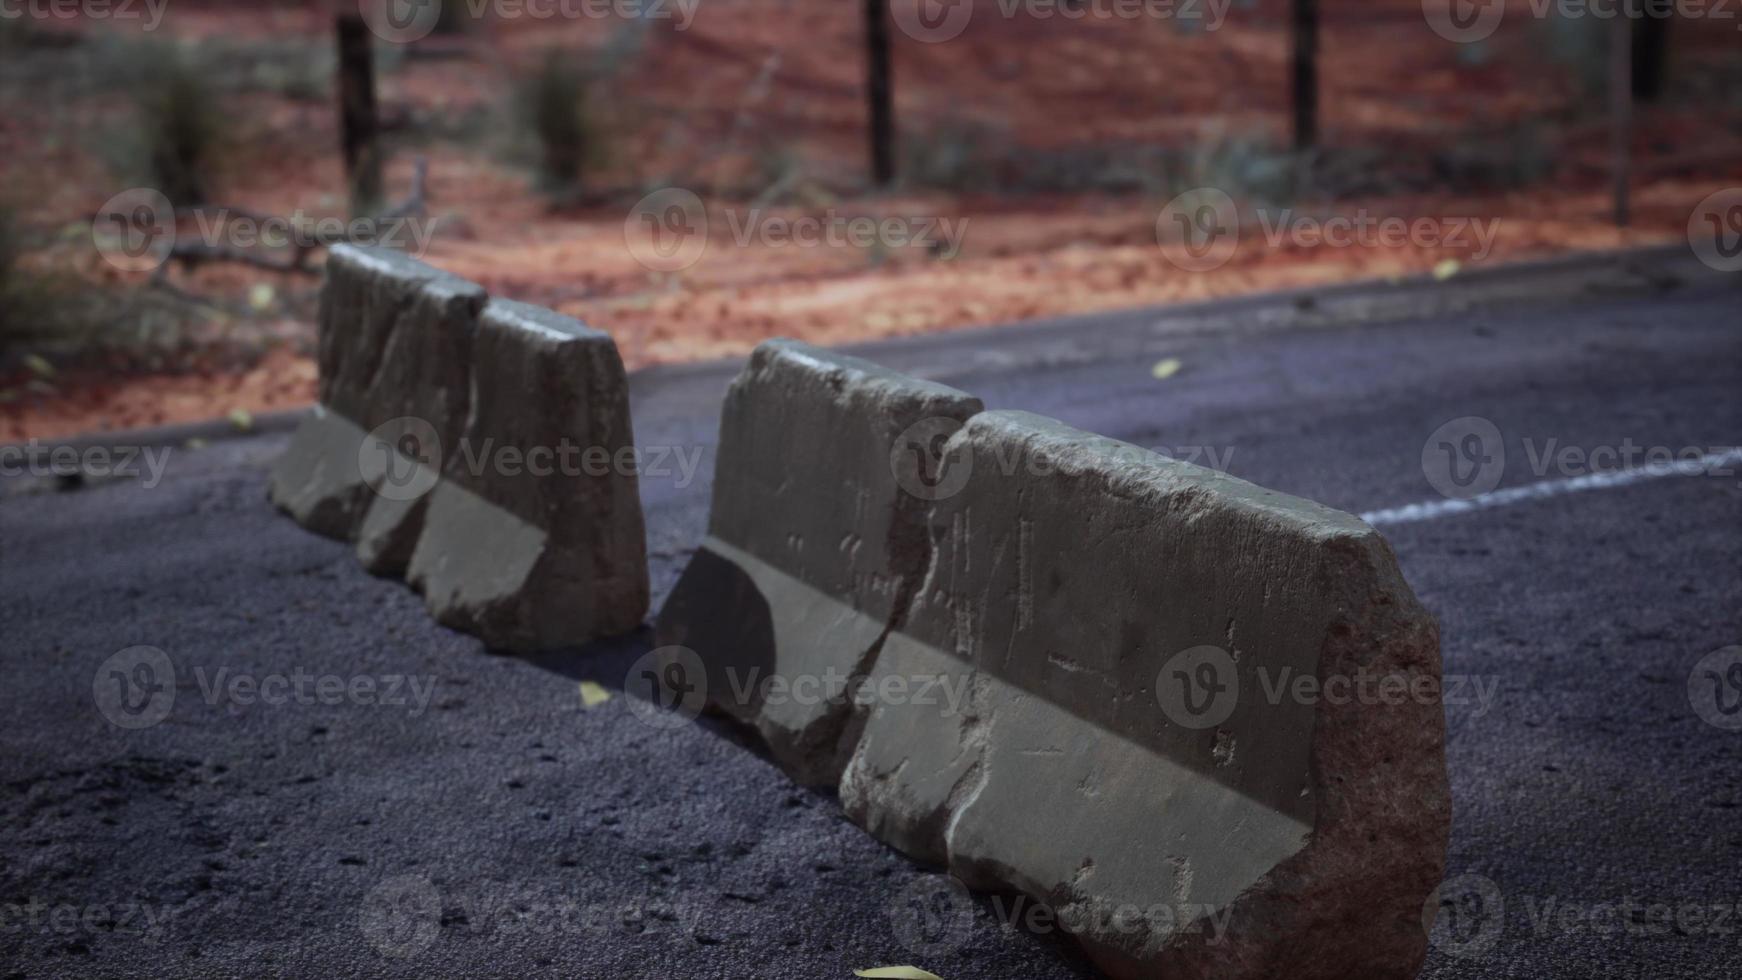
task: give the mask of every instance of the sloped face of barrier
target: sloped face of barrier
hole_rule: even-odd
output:
[[[361,562],[373,573],[409,577],[441,622],[479,635],[493,646],[522,650],[553,649],[632,630],[640,624],[649,605],[644,537],[635,471],[503,467],[501,450],[512,447],[523,461],[533,449],[612,452],[633,445],[625,373],[609,337],[544,309],[489,299],[481,288],[386,250],[341,246],[332,251],[321,306],[321,404],[299,429],[271,477],[272,501],[313,531],[354,542]]]
[[[1437,628],[1409,591],[1383,538],[1355,517],[1023,413],[985,412],[961,395],[950,413],[869,394],[907,389],[883,372],[808,367],[789,348],[759,352],[727,399],[711,535],[660,617],[661,641],[696,650],[711,705],[754,727],[795,778],[837,781],[846,812],[877,837],[914,856],[943,865],[972,888],[1020,890],[1046,903],[1108,973],[1121,977],[1413,976],[1425,953],[1424,904],[1442,875],[1449,824]],[[867,540],[900,541],[861,563]],[[833,698],[795,697],[806,682]],[[825,673],[851,677],[835,689]]]

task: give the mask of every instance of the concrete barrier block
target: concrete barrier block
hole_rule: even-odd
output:
[[[389,467],[397,452],[408,464],[425,432],[400,419],[426,419],[435,433],[466,410],[469,324],[483,303],[483,290],[390,250],[338,245],[329,254],[319,316],[320,404],[293,436],[290,447],[272,470],[269,494],[274,503],[311,530],[339,539],[354,540],[379,495],[371,489],[402,483],[408,466]],[[391,531],[402,523],[383,512],[368,535],[370,559],[392,539]],[[431,336],[436,325],[452,334]]]
[[[474,349],[471,414],[442,455],[441,479],[430,489],[422,532],[409,556],[408,579],[424,593],[433,614],[444,624],[479,635],[494,647],[517,650],[551,649],[630,631],[642,624],[649,603],[644,530],[636,471],[627,454],[634,447],[625,370],[611,338],[570,318],[524,304],[493,300],[484,309]]]
[[[833,785],[850,753],[863,712],[842,695],[850,680],[866,674],[885,640],[898,629],[924,568],[928,549],[923,501],[901,490],[890,455],[901,434],[926,420],[962,421],[981,409],[978,400],[957,390],[907,377],[862,360],[779,339],[760,345],[727,394],[721,425],[709,532],[660,613],[659,642],[693,649],[705,667],[708,704],[757,730],[773,755],[801,782]],[[769,688],[794,681],[814,685],[809,695]]]
[[[1437,626],[1411,595],[1383,538],[1355,517],[1023,413],[977,414],[947,447],[960,491],[932,502],[927,514],[932,550],[924,585],[868,672],[874,678],[933,679],[960,692],[956,699],[878,698],[839,784],[844,808],[875,835],[914,855],[944,864],[972,888],[1021,890],[1046,902],[1112,977],[1413,977],[1425,954],[1424,903],[1442,877],[1449,823]]]
[[[515,650],[550,649],[630,631],[642,624],[649,602],[644,533],[635,468],[625,372],[610,337],[543,309],[488,298],[482,288],[388,250],[340,246],[330,252],[320,314],[321,403],[299,429],[271,475],[271,499],[307,527],[354,543],[360,561],[375,574],[406,575],[442,623],[479,635],[493,646]],[[542,451],[555,463],[535,472]],[[511,452],[519,464],[512,473],[502,464]]]
[[[422,530],[429,492],[437,485],[442,464],[463,434],[475,389],[471,378],[478,354],[479,318],[488,297],[480,286],[452,276],[442,275],[422,282],[406,303],[403,326],[388,337],[376,370],[371,375],[367,413],[370,430],[361,459],[365,480],[375,491],[355,534],[356,551],[365,568],[378,575],[403,575]]]

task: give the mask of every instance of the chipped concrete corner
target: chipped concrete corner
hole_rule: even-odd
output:
[[[520,447],[575,442],[612,452],[633,445],[624,368],[609,337],[550,311],[488,298],[483,288],[388,250],[339,246],[330,255],[320,314],[321,403],[299,429],[270,477],[272,501],[312,531],[354,542],[360,562],[376,574],[408,577],[443,623],[478,635],[494,648],[548,650],[634,630],[649,606],[645,546],[636,474],[505,473],[477,466],[477,445]]]
[[[1020,412],[982,412],[972,397],[788,342],[762,347],[727,398],[710,536],[659,617],[661,640],[700,652],[713,705],[756,729],[795,779],[837,785],[847,813],[875,836],[982,889],[1018,889],[1050,904],[1103,970],[1116,977],[1412,977],[1426,954],[1423,906],[1442,876],[1450,824],[1437,626],[1409,591],[1383,538],[1352,516]],[[840,698],[802,709],[766,698],[748,677],[815,675],[828,670],[850,673],[864,688],[888,679],[930,679],[962,694],[942,705],[913,698]],[[1272,696],[1280,678],[1345,678],[1381,676],[1433,695],[1396,701]]]

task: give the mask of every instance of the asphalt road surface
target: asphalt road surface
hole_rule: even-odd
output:
[[[345,546],[305,532],[266,503],[266,468],[286,439],[276,432],[169,448],[162,479],[6,480],[0,488],[0,621],[7,675],[0,693],[0,974],[7,976],[526,976],[670,978],[851,977],[853,969],[912,962],[951,980],[1093,976],[1067,940],[1001,924],[999,904],[982,897],[947,942],[909,929],[901,911],[934,877],[846,823],[830,796],[797,789],[735,734],[712,724],[648,725],[620,689],[649,635],[537,660],[497,655],[432,623],[407,587],[364,574]],[[1715,978],[1742,975],[1742,683],[1742,559],[1742,463],[1722,454],[1742,442],[1742,290],[1714,277],[1683,278],[1603,271],[1568,290],[1529,280],[1226,303],[1173,314],[1136,313],[884,344],[863,354],[982,395],[990,408],[1024,408],[1380,520],[1414,589],[1442,622],[1454,812],[1447,905],[1425,976]],[[735,364],[650,371],[633,380],[656,607],[703,532],[719,398]],[[175,678],[136,715],[117,709],[141,659],[161,650]],[[1701,473],[1614,473],[1656,448],[1718,459]],[[1444,502],[1494,482],[1499,505],[1461,510]],[[615,696],[588,705],[580,680]],[[1152,368],[1168,357],[1180,368],[1164,380]]]

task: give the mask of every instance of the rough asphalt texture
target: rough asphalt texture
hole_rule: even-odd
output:
[[[505,658],[432,623],[412,591],[360,571],[346,546],[305,532],[266,503],[266,471],[286,440],[278,433],[176,450],[161,486],[108,480],[57,493],[46,480],[0,485],[0,628],[9,669],[0,702],[0,976],[272,976],[851,977],[853,968],[915,962],[950,980],[1092,976],[1066,941],[1001,926],[985,899],[961,943],[922,955],[905,946],[889,914],[927,874],[845,822],[832,798],[796,789],[770,764],[717,726],[651,727],[621,695],[584,709],[577,680],[618,691],[648,635],[538,659]],[[1450,703],[1448,759],[1455,802],[1450,873],[1491,879],[1506,904],[1492,941],[1436,947],[1426,977],[1719,977],[1742,975],[1742,734],[1707,725],[1689,708],[1687,678],[1701,656],[1742,641],[1742,469],[1727,476],[1671,478],[1385,529],[1415,590],[1442,622],[1446,673],[1497,683],[1491,704]],[[1532,467],[1543,445],[1711,447],[1742,443],[1742,291],[1704,278],[1657,295],[1590,296],[1556,305],[1445,306],[1428,318],[1328,315],[1366,301],[1220,305],[1190,316],[1138,313],[864,348],[865,356],[980,394],[991,408],[1023,408],[1148,447],[1213,447],[1236,476],[1356,512],[1439,498],[1422,471],[1422,445],[1444,421],[1477,414],[1506,436],[1504,488],[1578,473]],[[643,447],[710,447],[730,365],[646,372],[634,379],[637,438]],[[416,678],[428,705],[253,703],[204,690],[220,672]],[[175,665],[174,705],[160,725],[129,731],[105,721],[92,692],[105,658],[134,644],[161,648]],[[656,608],[703,532],[711,453],[693,482],[643,475]],[[1648,905],[1727,907],[1665,928]],[[1162,382],[1149,369],[1159,357],[1180,357],[1184,369]]]

